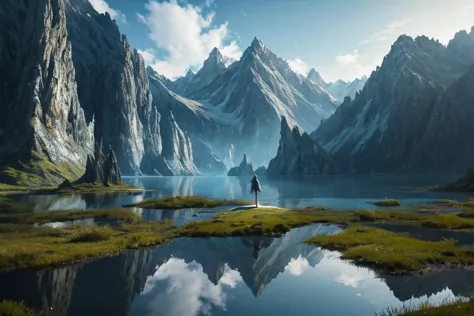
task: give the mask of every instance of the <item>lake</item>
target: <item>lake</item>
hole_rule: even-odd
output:
[[[404,204],[419,204],[446,198],[453,198],[466,199],[465,195],[448,193],[432,192],[416,192],[402,187],[422,187],[445,184],[456,179],[459,175],[451,175],[411,175],[389,176],[380,175],[355,177],[349,176],[305,176],[268,178],[264,176],[260,177],[262,192],[259,199],[260,204],[289,208],[313,205],[323,205],[347,209],[362,208],[367,209],[376,207],[368,203],[385,198],[401,200]],[[23,195],[13,196],[14,199],[30,205],[37,211],[103,208],[113,208],[142,201],[149,198],[173,195],[203,195],[211,198],[226,199],[244,199],[253,200],[253,196],[250,192],[250,177],[231,177],[221,176],[211,177],[203,176],[201,177],[124,177],[125,182],[146,189],[146,193],[137,195],[129,194],[82,194],[65,196],[49,195]],[[155,216],[158,220],[162,216],[154,211]]]
[[[393,276],[381,274],[371,269],[359,267],[340,259],[340,254],[300,242],[312,236],[334,234],[341,230],[335,226],[313,225],[293,230],[281,237],[181,238],[160,247],[131,251],[116,257],[39,271],[17,271],[0,274],[0,300],[7,298],[24,302],[33,307],[42,308],[48,311],[45,315],[122,315],[126,316],[151,315],[173,316],[266,315],[332,315],[372,315],[388,307],[427,302],[440,302],[458,297],[471,296],[474,291],[474,270],[451,270],[423,276]],[[368,202],[387,198],[400,200],[405,205],[425,203],[447,198],[465,200],[470,196],[435,192],[416,192],[402,187],[420,187],[443,184],[456,179],[456,175],[427,175],[393,176],[374,175],[361,177],[291,177],[275,178],[259,177],[263,188],[259,203],[289,208],[313,205],[324,205],[347,209],[376,207]],[[154,197],[173,195],[199,195],[224,199],[252,199],[249,185],[250,177],[126,177],[125,181],[148,190],[143,194],[117,194],[58,196],[39,196],[15,195],[14,199],[30,204],[37,212],[67,209],[83,209],[116,207]],[[133,209],[146,220],[154,221],[169,219],[178,225],[213,216],[215,210],[151,210]],[[408,228],[410,232],[424,239],[437,240],[443,237],[426,231]],[[460,233],[452,235],[464,244],[472,244],[472,235]],[[80,222],[89,225],[94,224],[93,218]],[[403,232],[407,227],[392,227]]]
[[[314,225],[295,229],[281,237],[181,238],[161,247],[132,251],[119,256],[86,263],[39,271],[17,271],[0,275],[0,299],[6,298],[23,301],[29,305],[49,311],[46,315],[133,316],[144,315],[157,316],[259,315],[323,315],[371,315],[388,307],[425,302],[436,302],[471,295],[474,282],[474,270],[453,270],[425,276],[390,276],[379,274],[370,269],[358,267],[340,259],[337,252],[326,251],[300,241],[315,235],[327,235],[339,232],[340,228],[333,226]]]

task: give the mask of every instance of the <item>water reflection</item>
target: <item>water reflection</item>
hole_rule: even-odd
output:
[[[6,298],[25,302],[32,306],[46,309],[45,315],[164,315],[168,316],[231,315],[370,315],[388,306],[429,301],[437,302],[458,296],[469,296],[473,294],[474,270],[452,270],[424,276],[380,276],[371,270],[355,266],[341,260],[338,253],[330,252],[299,242],[313,235],[324,235],[339,232],[339,227],[314,225],[294,230],[280,238],[264,237],[250,237],[178,239],[167,245],[153,249],[144,249],[90,263],[39,271],[17,271],[0,275],[0,300]]]

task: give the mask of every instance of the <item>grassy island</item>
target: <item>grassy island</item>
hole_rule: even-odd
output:
[[[15,302],[8,300],[4,300],[0,302],[0,315],[5,316],[33,316],[37,315],[34,309],[27,307],[24,303],[20,302]]]
[[[171,196],[169,197],[159,198],[146,200],[139,203],[127,205],[124,207],[136,207],[150,209],[171,209],[194,208],[212,208],[225,205],[250,205],[254,202],[242,200],[219,200],[209,199],[205,197],[197,196]]]
[[[463,266],[474,265],[474,249],[464,247],[456,246],[453,240],[435,242],[419,240],[404,234],[393,233],[382,229],[359,226],[353,226],[348,228],[339,234],[330,236],[321,236],[313,237],[305,242],[315,244],[327,249],[341,251],[344,259],[350,259],[361,264],[382,269],[386,272],[394,274],[404,274],[418,272],[431,266]]]

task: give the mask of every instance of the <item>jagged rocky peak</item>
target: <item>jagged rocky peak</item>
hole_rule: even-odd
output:
[[[340,173],[341,171],[334,160],[317,142],[313,141],[307,133],[301,134],[296,126],[292,130],[284,116],[281,120],[281,137],[277,154],[275,158],[271,160],[268,168],[265,174],[272,175],[299,174],[329,174]]]
[[[102,141],[95,146],[94,156],[89,155],[87,161],[86,170],[83,176],[78,180],[75,183],[81,184],[86,183],[100,183],[106,185],[117,185],[122,183],[121,174],[117,159],[114,150],[110,147],[107,157],[104,154],[102,150]],[[67,186],[69,183],[66,181],[62,186]]]
[[[325,87],[327,84],[323,79],[319,73],[313,68],[312,67],[307,76],[307,78],[322,87]]]
[[[191,69],[189,69],[185,76],[185,78],[190,79],[193,77],[194,77],[195,74],[194,73]]]
[[[211,52],[207,60],[205,60],[202,69],[198,72],[216,73],[220,72],[226,69],[224,58],[221,53],[216,46]]]
[[[236,176],[249,175],[253,175],[254,173],[253,167],[252,163],[247,160],[247,155],[245,152],[243,155],[243,159],[239,166],[233,168],[229,170],[228,175],[229,176]]]

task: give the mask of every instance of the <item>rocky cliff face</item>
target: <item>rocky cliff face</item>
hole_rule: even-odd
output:
[[[65,8],[63,0],[23,1],[5,0],[0,3],[0,113],[0,164],[5,165],[21,160],[29,160],[33,151],[37,152],[45,159],[55,162],[70,162],[85,165],[87,155],[93,151],[92,119],[88,125],[79,102],[75,78],[75,70],[72,60],[71,47],[66,26]]]
[[[307,174],[332,174],[342,172],[330,155],[306,133],[300,134],[298,127],[290,128],[285,117],[281,118],[281,136],[278,151],[276,157],[270,161],[266,174],[271,175],[284,175]]]
[[[411,38],[403,35],[395,42],[380,68],[373,72],[362,91],[358,93],[353,101],[347,98],[334,114],[322,124],[312,136],[340,163],[357,172],[386,172],[405,171],[417,169],[429,170],[445,161],[448,169],[458,169],[457,163],[466,163],[468,158],[472,161],[474,157],[470,157],[468,149],[462,160],[447,161],[450,154],[439,154],[439,145],[438,140],[453,141],[453,139],[434,131],[442,126],[447,128],[448,132],[455,129],[457,137],[465,139],[469,129],[453,127],[462,113],[470,112],[463,99],[470,96],[462,87],[467,84],[469,78],[460,79],[467,70],[464,65],[474,63],[473,32],[469,33],[458,35],[446,47],[439,43],[426,37]],[[461,113],[451,110],[454,103]],[[427,133],[434,132],[433,137]]]
[[[152,98],[150,93],[144,64],[142,59],[137,52],[130,47],[126,38],[120,34],[118,27],[108,14],[100,14],[95,11],[87,0],[65,0],[67,7],[67,26],[73,50],[72,56],[77,75],[79,98],[89,121],[95,118],[96,125],[95,134],[96,139],[102,139],[105,147],[111,146],[116,149],[118,160],[124,173],[129,174],[140,173],[140,167],[144,159],[155,159],[160,150],[158,119],[158,115],[152,105]]]
[[[153,98],[153,106],[161,113],[168,115],[166,123],[163,117],[161,120],[161,132],[162,152],[158,153],[167,160],[171,157],[181,157],[177,160],[173,158],[176,170],[170,169],[167,171],[160,171],[165,174],[226,173],[226,168],[223,162],[218,158],[219,154],[223,156],[223,152],[216,153],[212,145],[217,148],[221,147],[225,147],[226,137],[230,135],[230,128],[225,129],[219,126],[210,116],[208,111],[201,104],[178,95],[168,89],[164,79],[157,74],[153,69],[147,68],[148,77],[150,84],[150,88]],[[173,128],[177,133],[165,128]]]
[[[234,176],[253,175],[254,171],[252,163],[247,161],[247,156],[248,155],[244,154],[243,159],[239,166],[230,169],[228,173],[228,176]]]

